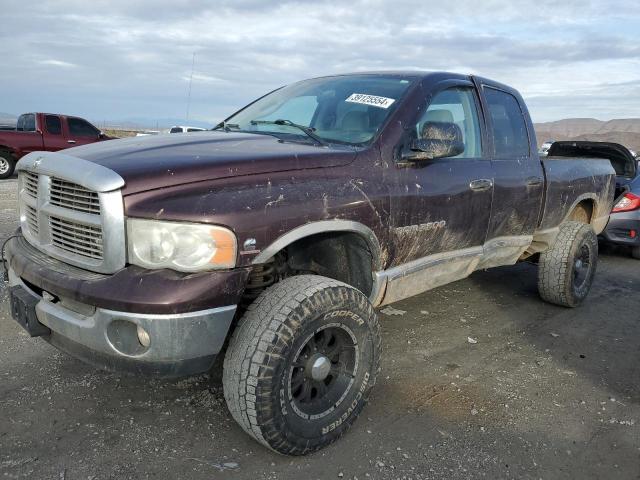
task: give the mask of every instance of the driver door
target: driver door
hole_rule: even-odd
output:
[[[418,109],[418,114],[398,151],[406,150],[432,125],[457,126],[462,134],[464,152],[452,157],[410,161],[396,159],[387,162],[386,182],[390,189],[390,235],[394,250],[391,265],[396,266],[415,261],[429,263],[429,258],[448,257],[476,257],[482,254],[482,249],[487,233],[492,205],[493,183],[492,165],[487,150],[485,128],[476,89],[471,82],[457,81],[439,89],[431,87],[425,90],[425,106]]]

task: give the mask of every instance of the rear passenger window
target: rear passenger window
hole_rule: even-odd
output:
[[[494,153],[496,158],[505,159],[521,157],[528,157],[530,153],[529,143],[529,139],[523,113],[516,98],[511,94],[492,88],[485,87],[484,91],[487,101],[493,127]]]
[[[45,118],[46,129],[48,133],[56,135],[61,134],[61,122],[60,117],[53,115],[46,115]]]

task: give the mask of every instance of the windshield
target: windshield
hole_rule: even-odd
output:
[[[226,120],[223,126],[230,130],[274,134],[283,138],[294,136],[303,141],[313,140],[304,131],[305,127],[316,137],[326,142],[342,143],[355,145],[367,143],[374,137],[390,114],[397,108],[398,102],[413,80],[408,78],[374,75],[350,75],[307,80],[284,87],[267,95]]]

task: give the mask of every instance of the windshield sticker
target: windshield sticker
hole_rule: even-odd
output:
[[[395,101],[394,99],[378,96],[356,93],[354,93],[345,100],[346,102],[355,103],[373,106],[386,109],[390,107]]]

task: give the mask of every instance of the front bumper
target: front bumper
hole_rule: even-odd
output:
[[[107,282],[107,278],[70,278],[68,273],[66,278],[57,285],[48,278],[63,267],[54,263],[48,265],[48,257],[40,258],[30,256],[23,239],[13,239],[8,250],[10,289],[20,288],[22,297],[27,299],[29,304],[35,305],[35,315],[40,323],[51,330],[41,337],[61,350],[102,369],[168,376],[180,376],[204,372],[210,368],[223,345],[236,311],[236,303],[205,309],[175,313],[143,313],[118,310],[83,302],[72,296],[68,296],[69,287],[80,282],[81,286],[96,281]],[[138,327],[142,328],[148,335],[150,341],[147,347],[143,345],[138,336]],[[35,271],[44,272],[43,276],[36,277],[28,274]],[[132,297],[136,297],[136,291],[129,291]],[[188,301],[183,290],[182,301]],[[19,272],[14,266],[22,267]]]
[[[188,313],[170,315],[134,314],[95,308],[86,305],[74,304],[73,309],[45,298],[32,290],[9,269],[9,288],[19,286],[36,302],[35,309],[37,320],[49,329],[50,333],[41,337],[65,352],[99,368],[110,370],[166,376],[180,376],[204,372],[210,368],[223,345],[236,310],[235,305]],[[137,329],[139,325],[149,334],[150,344],[145,348],[138,340]]]
[[[621,245],[634,246],[640,246],[640,209],[635,211],[615,213],[611,214],[609,222],[606,229],[602,232],[601,237],[607,242]],[[630,233],[634,231],[635,235]]]

